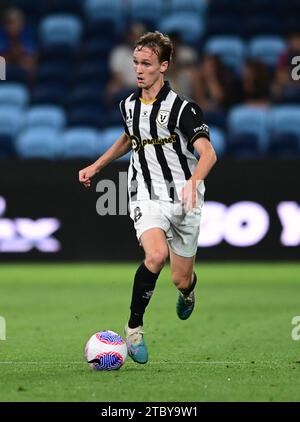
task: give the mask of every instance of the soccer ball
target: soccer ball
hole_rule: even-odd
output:
[[[85,356],[88,363],[91,368],[95,370],[115,370],[120,368],[123,364],[127,356],[127,347],[125,342],[122,337],[118,334],[109,330],[98,332],[91,337],[88,341],[85,348]]]

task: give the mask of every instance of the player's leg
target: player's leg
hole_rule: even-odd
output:
[[[145,260],[137,270],[134,280],[130,310],[130,318],[125,329],[127,343],[129,354],[137,363],[146,363],[148,359],[148,352],[143,337],[143,316],[146,308],[149,303],[155,287],[158,276],[165,263],[168,256],[168,248],[164,231],[159,228],[151,228],[143,233],[139,239],[144,250],[145,254]]]
[[[194,289],[196,285],[197,279],[196,274],[193,269],[194,269],[195,256],[191,257],[186,257],[178,255],[170,248],[170,256],[171,272],[172,280],[175,286],[179,291],[176,307],[176,311],[179,318],[183,320],[187,319],[193,311],[195,303],[195,296]]]
[[[145,253],[145,259],[136,272],[134,281],[131,304],[131,314],[128,324],[130,328],[135,328],[136,326],[143,325],[143,315],[153,293],[158,276],[165,263],[168,256],[168,248],[164,231],[159,228],[153,228],[144,232],[140,237],[140,241]]]

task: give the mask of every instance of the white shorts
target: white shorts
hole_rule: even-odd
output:
[[[170,247],[177,255],[185,257],[193,257],[197,251],[200,226],[201,213],[203,204],[203,194],[200,198],[198,206],[189,212],[185,212],[180,203],[173,203],[168,201],[158,200],[140,200],[130,202],[130,216],[134,223],[137,238],[140,240],[141,235],[146,231],[152,228],[161,228],[166,234],[166,238]]]

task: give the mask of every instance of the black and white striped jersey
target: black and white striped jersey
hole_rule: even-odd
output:
[[[202,137],[209,139],[209,128],[203,121],[203,114],[201,108],[194,102],[180,96],[170,88],[169,84],[166,80],[164,84],[153,103],[147,104],[140,100],[142,90],[138,89],[132,94],[120,103],[120,108],[124,122],[124,130],[130,137],[132,141],[132,151],[128,174],[128,185],[130,200],[159,199],[173,201],[178,201],[181,189],[184,184],[191,176],[198,162],[193,153],[193,144],[197,138]]]

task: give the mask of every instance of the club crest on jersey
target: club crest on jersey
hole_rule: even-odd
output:
[[[170,112],[165,110],[160,110],[157,116],[157,120],[156,118],[157,123],[161,126],[166,126],[168,124]]]

